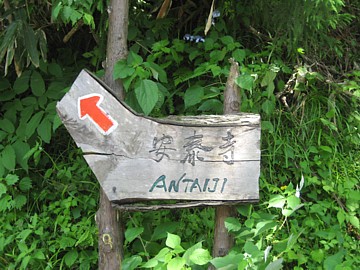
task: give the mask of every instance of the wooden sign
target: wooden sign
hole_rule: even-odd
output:
[[[175,116],[162,119],[154,119],[136,114],[115,98],[103,83],[86,71],[82,71],[69,91],[57,105],[58,113],[68,131],[82,151],[87,162],[97,178],[110,201],[122,203],[146,200],[232,201],[243,201],[252,202],[259,200],[260,146],[260,116],[255,114],[191,116]]]

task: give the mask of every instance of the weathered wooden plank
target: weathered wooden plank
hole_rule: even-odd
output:
[[[82,71],[67,94],[57,105],[58,113],[69,132],[83,152],[86,160],[98,179],[105,192],[111,201],[125,202],[131,200],[153,199],[158,200],[167,199],[174,200],[258,200],[258,180],[260,168],[260,116],[253,114],[225,115],[193,117],[189,116],[179,116],[162,119],[154,119],[137,115],[116,99],[102,83],[86,71]]]

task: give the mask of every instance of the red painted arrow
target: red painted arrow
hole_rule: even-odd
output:
[[[93,121],[98,129],[105,135],[110,134],[117,126],[117,122],[108,114],[104,110],[99,107],[100,104],[103,100],[103,96],[99,94],[91,94],[78,98],[78,104],[79,116],[82,121],[87,117]]]

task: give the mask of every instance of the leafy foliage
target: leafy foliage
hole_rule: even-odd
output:
[[[181,39],[184,34],[201,35],[205,27],[212,1],[174,1],[165,18],[156,20],[155,4],[149,1],[130,1],[129,56],[115,65],[114,79],[121,79],[126,89],[126,103],[139,112],[156,117],[172,114],[222,114],[223,93],[229,70],[228,58],[233,57],[240,65],[240,75],[235,81],[241,88],[241,111],[260,113],[262,118],[262,164],[260,181],[261,202],[257,204],[237,206],[237,215],[226,220],[226,227],[237,243],[227,256],[215,259],[210,256],[214,214],[212,209],[192,209],[128,214],[125,236],[125,252],[124,269],[152,268],[159,269],[207,269],[211,264],[218,269],[351,269],[360,265],[358,253],[360,233],[359,217],[360,125],[360,74],[357,60],[359,56],[359,1],[346,2],[341,0],[327,1],[234,1],[222,0],[217,3],[220,14],[202,44]],[[0,269],[97,269],[97,231],[94,218],[97,207],[98,184],[85,162],[62,126],[55,110],[56,102],[64,95],[81,68],[86,67],[102,76],[101,64],[105,54],[107,19],[104,1],[52,1],[51,9],[44,1],[4,1],[0,24],[0,69],[4,75],[0,80]]]

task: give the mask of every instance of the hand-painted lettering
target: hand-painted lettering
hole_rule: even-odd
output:
[[[216,193],[223,193],[228,180],[227,178],[216,178],[218,177],[211,178],[207,178],[202,181],[201,179],[197,178],[192,178],[186,177],[186,173],[183,173],[179,179],[172,179],[167,185],[166,176],[164,175],[159,176],[153,183],[150,189],[149,188],[149,192],[159,191],[166,192],[172,192],[179,193],[177,192],[192,193],[199,193],[203,192]]]

